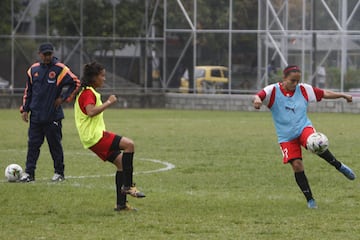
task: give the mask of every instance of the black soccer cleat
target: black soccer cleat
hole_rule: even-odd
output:
[[[124,211],[137,211],[137,209],[131,206],[126,202],[126,204],[124,205],[116,205],[116,208],[115,206],[114,211],[119,211],[117,212]]]

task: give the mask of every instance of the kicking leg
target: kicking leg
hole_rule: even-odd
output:
[[[333,166],[340,172],[344,174],[348,179],[353,180],[357,177],[355,175],[354,173],[351,168],[350,168],[341,162],[337,160],[333,154],[328,150],[326,150],[326,151],[318,155],[326,161]]]

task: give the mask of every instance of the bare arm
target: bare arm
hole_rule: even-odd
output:
[[[352,96],[347,94],[334,92],[329,90],[324,90],[324,94],[323,98],[326,99],[333,99],[342,98],[346,99],[347,102],[352,102]]]
[[[115,95],[110,95],[107,101],[102,104],[103,105],[97,106],[96,106],[92,104],[87,105],[86,108],[87,115],[91,117],[95,116],[102,112],[111,105],[117,101],[117,99]]]

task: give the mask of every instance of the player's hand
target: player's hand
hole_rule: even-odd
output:
[[[345,98],[347,102],[352,102],[352,96],[350,95],[345,95],[344,98]]]
[[[55,108],[57,108],[63,103],[63,99],[60,97],[56,99],[54,104]]]
[[[28,122],[28,112],[22,112],[21,115],[23,121]]]
[[[117,100],[116,96],[114,95],[110,95],[107,101],[111,103],[109,104],[112,104],[116,102]]]
[[[262,103],[261,99],[257,96],[255,96],[253,101],[253,105],[255,109],[260,109],[262,104]]]

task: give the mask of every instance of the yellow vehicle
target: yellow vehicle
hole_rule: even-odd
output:
[[[196,66],[194,74],[195,82],[195,92],[202,93],[218,93],[225,92],[228,88],[228,82],[229,84],[228,75],[228,68],[223,66]],[[189,82],[188,71],[186,71],[181,79],[180,88],[180,92],[184,93],[188,93],[190,89],[194,86],[189,86]]]

